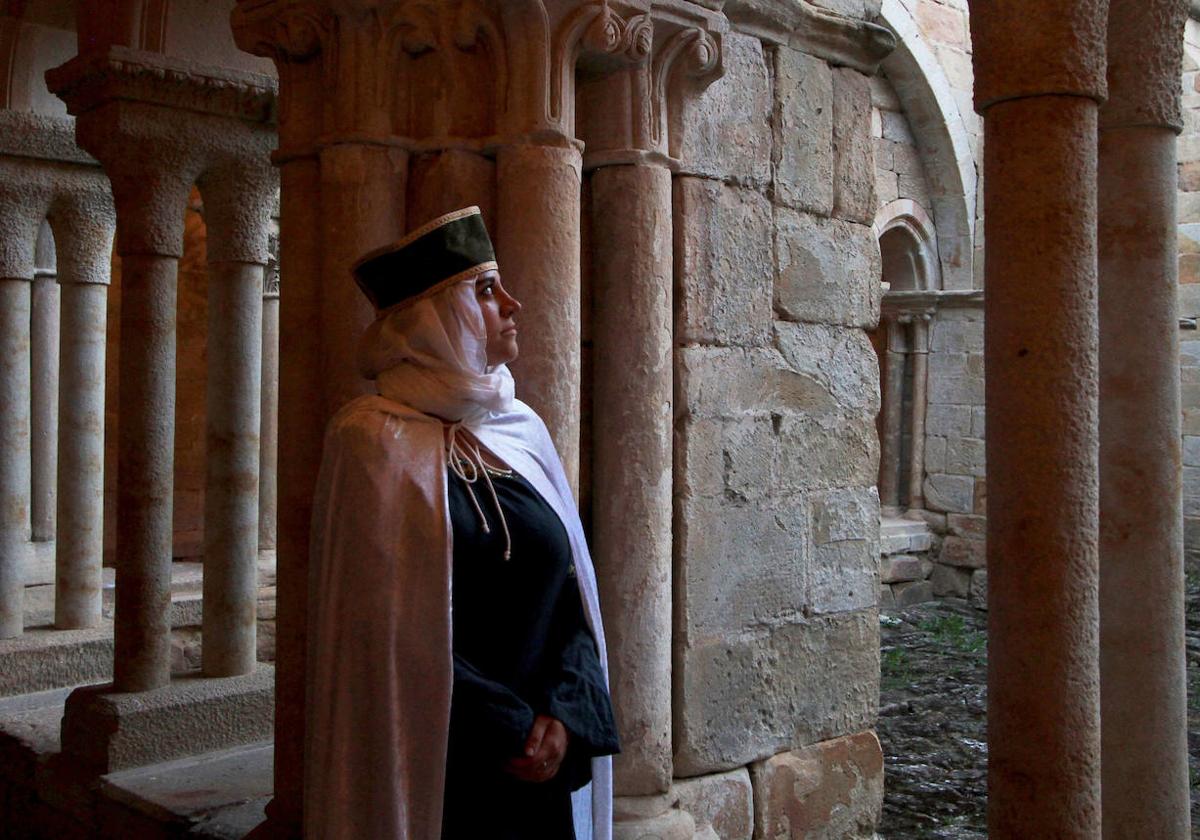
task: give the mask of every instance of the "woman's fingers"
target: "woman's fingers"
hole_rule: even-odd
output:
[[[533,757],[541,750],[544,738],[548,725],[553,719],[543,715],[538,715],[536,718],[525,743],[524,754],[527,757]]]

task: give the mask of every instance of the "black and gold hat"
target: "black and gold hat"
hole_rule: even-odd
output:
[[[479,208],[473,206],[442,215],[413,231],[398,241],[370,252],[359,259],[352,268],[355,281],[377,310],[385,310],[407,305],[478,273],[497,268],[494,250]]]

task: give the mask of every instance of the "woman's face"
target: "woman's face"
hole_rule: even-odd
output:
[[[521,304],[504,289],[498,270],[482,272],[475,280],[475,295],[481,311],[486,329],[487,341],[487,364],[492,367],[512,362],[518,357],[517,329],[514,317],[522,309]]]

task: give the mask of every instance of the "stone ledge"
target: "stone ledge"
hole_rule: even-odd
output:
[[[113,657],[112,622],[105,621],[100,627],[78,630],[59,630],[49,626],[27,628],[21,637],[0,641],[0,660],[5,666],[0,671],[0,697],[104,681],[110,678]]]
[[[273,733],[274,689],[274,668],[260,664],[254,673],[238,677],[208,678],[197,674],[177,677],[167,686],[146,692],[118,693],[108,684],[77,689],[67,700],[62,729],[63,753],[99,775],[269,739]]]

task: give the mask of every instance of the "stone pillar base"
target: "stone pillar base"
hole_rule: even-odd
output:
[[[101,774],[273,738],[274,668],[260,664],[252,674],[223,678],[207,678],[197,675],[178,676],[166,686],[143,692],[114,692],[111,684],[78,688],[67,699],[62,728],[62,752],[93,773]]]
[[[696,833],[695,821],[690,814],[679,809],[677,799],[672,793],[654,796],[630,797],[614,797],[612,840],[693,840]]]

